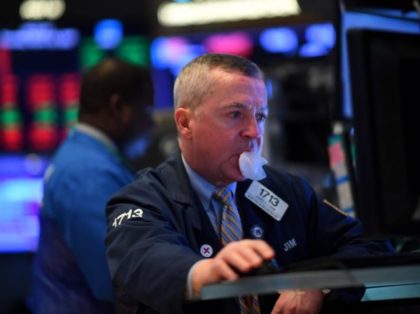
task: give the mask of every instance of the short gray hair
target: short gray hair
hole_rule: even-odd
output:
[[[264,79],[264,76],[262,71],[256,64],[249,60],[239,56],[224,54],[204,54],[194,59],[183,68],[176,80],[174,86],[174,104],[175,108],[183,107],[193,108],[199,105],[206,95],[211,91],[211,87],[213,83],[213,79],[209,72],[214,69],[220,69],[229,72],[238,72],[248,77]]]

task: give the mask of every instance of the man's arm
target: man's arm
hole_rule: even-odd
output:
[[[286,191],[287,196],[293,195],[293,205],[301,212],[304,219],[300,222],[306,235],[308,252],[308,258],[316,258],[324,256],[344,256],[348,257],[353,256],[381,254],[387,254],[393,251],[387,242],[383,241],[372,241],[364,237],[362,225],[358,220],[347,216],[333,208],[319,198],[314,191],[306,181],[293,175],[284,180],[280,180],[283,186],[289,185],[290,190]],[[299,291],[289,290],[282,292],[273,309],[273,313],[288,313],[289,310],[298,313],[301,309],[304,313],[310,308],[316,313],[320,310],[325,296],[321,290],[307,291]],[[341,299],[341,295],[346,299],[342,301],[358,300],[363,294],[363,289],[358,290],[352,289],[350,293],[341,293],[341,290],[334,291],[328,297],[329,300],[333,294],[336,299]]]
[[[302,195],[305,195],[308,221],[308,226],[307,230],[311,251],[311,256],[315,257],[328,256],[338,256],[342,257],[363,256],[392,253],[393,249],[391,245],[388,241],[377,241],[365,237],[362,223],[358,219],[349,216],[329,204],[320,198],[309,185],[306,181],[301,180]]]
[[[114,285],[119,291],[127,295],[146,306],[160,313],[182,313],[185,302],[185,292],[187,276],[189,268],[203,257],[197,254],[189,247],[186,237],[176,230],[159,208],[170,206],[162,196],[155,197],[147,202],[141,199],[141,195],[154,195],[148,186],[132,188],[132,184],[129,188],[123,190],[109,202],[107,209],[108,232],[106,242],[108,261]]]

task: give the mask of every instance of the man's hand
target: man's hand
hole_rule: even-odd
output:
[[[268,260],[274,258],[274,251],[265,241],[259,240],[242,240],[229,243],[213,258],[203,260],[196,263],[192,271],[192,286],[194,295],[198,295],[200,292],[203,285],[214,283],[224,280],[235,280],[239,277],[238,272],[247,272],[260,266],[264,260]]]
[[[271,313],[272,314],[318,314],[320,311],[323,303],[324,295],[320,290],[285,290],[280,292],[281,293]]]

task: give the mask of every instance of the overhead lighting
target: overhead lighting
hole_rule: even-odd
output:
[[[114,19],[105,19],[100,21],[95,25],[94,32],[94,37],[97,44],[103,49],[113,49],[119,46],[123,38],[124,34],[124,28],[123,24],[120,20]]]
[[[310,42],[315,42],[320,44],[330,49],[334,47],[336,39],[335,29],[332,23],[324,23],[320,24],[314,24],[308,27],[305,31],[305,36],[307,41]]]
[[[270,28],[263,31],[260,35],[260,43],[263,48],[268,51],[272,53],[291,53],[297,50],[299,43],[298,35],[295,30],[287,27],[282,27],[278,28]]]
[[[20,7],[20,15],[23,20],[56,20],[63,16],[65,9],[65,2],[62,0],[25,0]]]
[[[300,14],[301,10],[297,0],[228,0],[220,1],[208,0],[204,1],[202,0],[199,2],[177,3],[162,3],[158,9],[158,20],[161,25],[169,27],[174,26],[201,25],[206,24],[244,20],[253,20],[265,18],[270,18],[287,16]]]
[[[253,44],[252,39],[250,35],[244,32],[231,32],[233,33],[217,34],[213,34],[204,40],[204,44],[206,49],[209,53],[224,53],[238,55],[246,57],[250,56],[253,50]]]

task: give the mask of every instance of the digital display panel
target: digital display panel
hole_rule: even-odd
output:
[[[42,177],[48,163],[48,158],[33,154],[27,155],[14,155],[0,156],[0,253],[11,252],[17,252],[36,251],[39,232],[38,216],[42,195]]]

